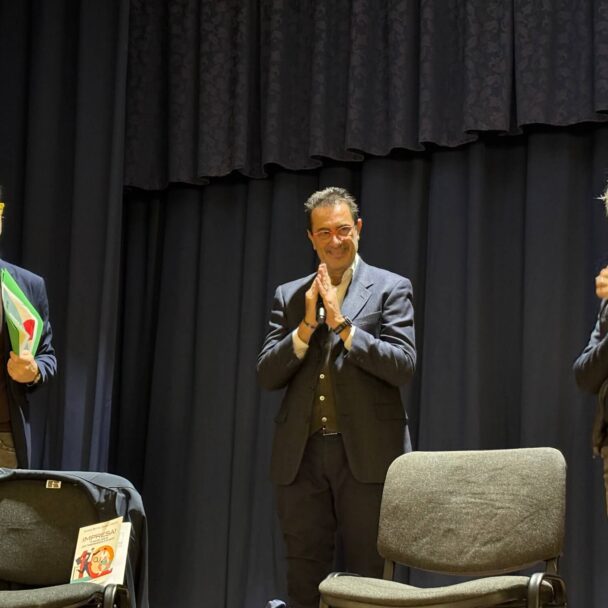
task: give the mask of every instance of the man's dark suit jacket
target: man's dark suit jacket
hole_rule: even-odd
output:
[[[602,299],[596,323],[586,347],[575,361],[573,367],[577,383],[583,390],[593,393],[598,394],[598,399],[592,431],[592,447],[594,455],[601,455],[603,460],[603,468],[607,514],[608,512],[608,300]]]
[[[7,393],[12,429],[19,468],[26,468],[30,467],[31,445],[29,418],[28,393],[51,377],[56,373],[57,363],[52,343],[52,332],[49,320],[49,308],[44,279],[24,269],[0,260],[0,269],[6,268],[43,319],[43,330],[35,357],[41,376],[40,382],[33,386],[13,381],[6,371]],[[10,344],[8,337],[8,330],[5,322],[3,330],[5,336],[4,345],[5,349],[4,358],[0,363],[5,366],[9,358]]]
[[[607,337],[608,331],[608,300],[602,300],[596,323],[590,337],[587,345],[583,351],[575,361],[573,367],[577,384],[585,391],[597,394],[602,384],[608,377],[608,341]]]
[[[271,468],[271,479],[278,484],[290,484],[296,476],[309,434],[315,388],[322,364],[323,339],[330,339],[333,382],[338,422],[352,474],[358,481],[383,483],[390,462],[403,452],[406,418],[398,386],[408,381],[414,372],[416,357],[411,281],[396,274],[367,265],[360,258],[342,306],[342,314],[351,318],[356,329],[349,352],[338,336],[319,328],[313,334],[305,357],[299,360],[293,351],[292,333],[305,315],[305,294],[316,274],[279,286],[276,291],[270,321],[270,328],[258,358],[258,376],[262,386],[270,390],[287,388],[276,421]]]

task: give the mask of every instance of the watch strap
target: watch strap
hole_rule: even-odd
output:
[[[341,334],[341,333],[345,328],[350,327],[352,326],[352,322],[350,318],[346,316],[345,316],[343,322],[333,329],[333,332],[337,335]]]

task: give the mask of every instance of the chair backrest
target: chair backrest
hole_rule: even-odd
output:
[[[383,493],[378,540],[378,552],[386,559],[412,567],[442,573],[469,575],[487,575],[518,570],[542,561],[558,557],[562,551],[565,515],[565,486],[566,466],[562,454],[554,448],[523,448],[504,450],[437,452],[412,452],[399,457],[390,465]]]
[[[0,482],[0,581],[36,586],[44,586],[67,583],[70,579],[72,564],[79,528],[101,521],[100,513],[88,492],[79,483],[66,481],[59,482],[51,477],[46,479],[6,479]]]

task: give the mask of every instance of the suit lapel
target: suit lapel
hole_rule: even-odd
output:
[[[368,265],[359,259],[355,272],[346,293],[341,309],[342,314],[354,320],[361,311],[371,295],[370,287],[373,285],[373,279],[369,276]],[[343,353],[342,342],[339,336],[330,331],[329,338],[332,352],[335,354]]]
[[[360,258],[341,308],[343,315],[355,319],[362,309],[372,293],[369,288],[373,285],[373,279],[369,276],[368,265]]]

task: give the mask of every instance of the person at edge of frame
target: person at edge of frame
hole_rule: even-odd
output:
[[[604,266],[595,278],[595,292],[600,301],[596,322],[586,346],[573,364],[573,370],[577,384],[584,391],[598,395],[595,417],[592,430],[592,448],[594,456],[601,456],[603,463],[603,474],[604,478],[606,511],[608,516],[608,404],[607,400],[608,390],[608,266]],[[608,184],[602,198],[608,216]]]
[[[42,385],[56,374],[57,362],[52,343],[52,332],[49,320],[49,305],[44,280],[40,277],[29,271],[0,259],[0,271],[7,271],[40,316],[42,321],[42,329],[40,339],[35,354],[26,349],[18,354],[11,349],[4,306],[0,306],[0,343],[4,357],[5,365],[0,365],[0,468],[30,468],[31,443],[29,421],[29,409],[28,394]],[[4,206],[2,188],[0,185],[0,235],[4,224]]]

